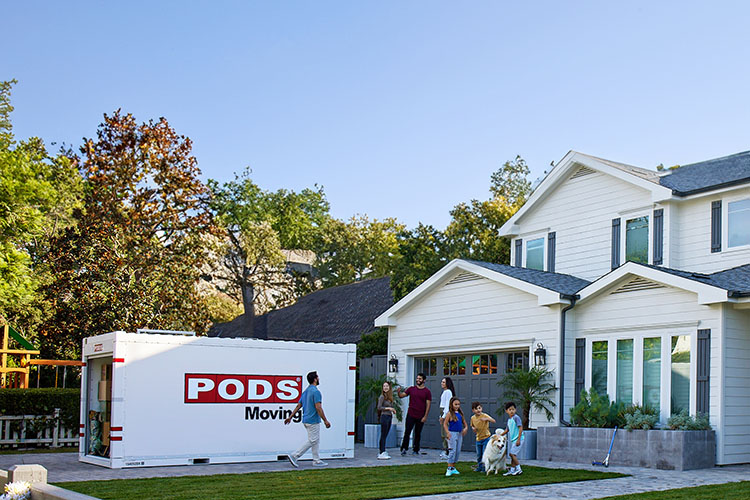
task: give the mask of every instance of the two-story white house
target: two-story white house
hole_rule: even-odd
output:
[[[681,410],[707,413],[717,434],[717,465],[750,462],[750,165],[750,151],[661,172],[626,165],[571,151],[554,167],[525,204],[501,229],[501,234],[511,239],[511,265],[461,260],[451,262],[376,319],[376,325],[389,328],[389,356],[399,360],[397,378],[409,385],[419,371],[427,374],[435,405],[439,399],[439,380],[450,375],[466,404],[478,399],[494,414],[501,393],[495,382],[509,369],[534,363],[534,351],[544,348],[547,366],[554,369],[558,390],[555,417],[551,423],[541,414],[532,413],[532,427],[565,423],[582,390],[593,387],[615,400],[658,407],[662,423]],[[423,432],[424,445],[437,444],[437,410]]]

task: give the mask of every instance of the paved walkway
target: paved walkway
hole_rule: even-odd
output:
[[[573,499],[588,500],[623,494],[750,480],[750,464],[680,472],[631,467],[612,466],[607,470],[631,475],[631,477],[589,481],[488,490],[481,491],[481,499],[515,499]],[[285,461],[276,462],[158,467],[123,469],[110,469],[79,462],[77,453],[0,455],[0,469],[6,469],[15,464],[40,464],[48,469],[48,482],[190,476],[291,470],[291,466]],[[355,453],[356,458],[328,460],[330,467],[363,467],[420,463],[439,461],[437,450],[427,450],[425,455],[401,457],[395,449],[390,451],[394,459],[383,461],[376,460],[377,450],[363,447],[358,444]],[[467,500],[477,498],[477,492],[466,492],[409,498],[426,500]],[[552,468],[600,469],[589,465],[553,462],[528,461],[524,464]],[[310,461],[300,461],[301,469],[311,468]]]

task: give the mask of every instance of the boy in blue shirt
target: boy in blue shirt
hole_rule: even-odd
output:
[[[298,403],[290,415],[284,422],[286,426],[291,422],[292,416],[296,414],[301,407],[303,411],[303,415],[302,422],[306,429],[308,434],[308,439],[297,451],[287,456],[292,466],[297,467],[299,466],[297,461],[308,449],[312,448],[313,461],[312,466],[323,467],[329,465],[320,459],[319,452],[320,430],[320,423],[322,419],[327,429],[331,427],[331,423],[327,420],[322,408],[322,396],[318,388],[320,381],[317,372],[314,371],[307,374],[307,379],[310,385],[303,392]]]
[[[516,413],[516,406],[514,402],[510,401],[505,404],[505,411],[508,416],[508,420],[506,429],[500,435],[508,435],[507,442],[508,453],[511,458],[511,467],[507,472],[503,474],[505,476],[522,474],[521,466],[517,456],[520,452],[523,446],[524,440],[523,431],[523,427],[521,419]]]

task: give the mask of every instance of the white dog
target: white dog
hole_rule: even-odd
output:
[[[506,471],[506,455],[507,451],[506,446],[506,436],[501,435],[501,429],[497,429],[495,433],[487,444],[482,457],[482,461],[487,475],[494,470],[495,474],[500,470]]]

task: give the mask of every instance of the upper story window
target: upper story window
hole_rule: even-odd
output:
[[[750,245],[750,198],[727,203],[727,244],[728,248],[741,246]]]
[[[535,238],[537,239],[528,240],[526,246],[526,267],[530,269],[544,270],[544,246],[545,238]]]
[[[649,236],[649,216],[642,216],[626,220],[625,235],[625,260],[648,264],[649,258],[648,248]]]

